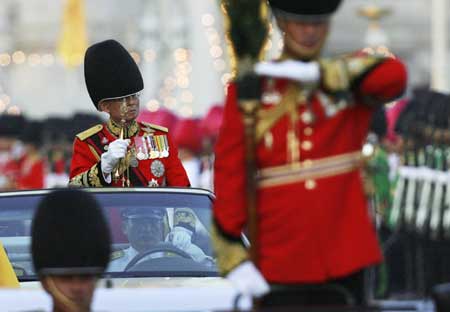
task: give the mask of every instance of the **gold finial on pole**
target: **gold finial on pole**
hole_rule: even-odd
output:
[[[379,54],[389,56],[392,54],[387,47],[389,44],[389,39],[387,35],[381,26],[380,22],[382,18],[387,16],[392,13],[391,9],[386,7],[382,7],[375,4],[370,4],[359,8],[357,12],[359,16],[365,17],[368,21],[368,28],[365,36],[365,40],[366,47],[365,51],[370,54]]]

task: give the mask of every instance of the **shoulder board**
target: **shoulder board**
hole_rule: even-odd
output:
[[[141,122],[144,126],[149,128],[151,129],[158,130],[164,132],[168,133],[167,132],[169,131],[168,128],[161,126],[145,122]]]
[[[123,250],[119,250],[112,252],[110,255],[110,261],[118,259],[123,257],[125,254]]]
[[[103,125],[99,124],[77,134],[76,137],[82,141],[101,131],[103,129]]]

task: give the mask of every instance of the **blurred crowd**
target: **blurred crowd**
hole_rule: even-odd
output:
[[[93,126],[104,122],[99,114],[78,113],[69,118],[51,117],[44,120],[37,120],[27,119],[21,115],[0,114],[0,191],[66,187],[68,183],[73,141],[77,133],[81,132]],[[170,111],[161,109],[155,112],[145,110],[140,113],[138,120],[166,127],[169,129],[169,135],[177,145],[180,158],[191,182],[191,186],[213,190],[212,174],[213,160],[213,149],[221,124],[223,109],[222,105],[213,105],[205,115],[200,118],[181,118]]]

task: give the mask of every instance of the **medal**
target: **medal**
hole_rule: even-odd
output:
[[[148,146],[149,144],[150,150],[150,159],[155,159],[159,157],[159,152],[157,150],[156,145],[154,141],[154,137],[152,136],[147,136]]]
[[[144,137],[142,137],[141,140],[142,140],[142,144],[144,149],[143,154],[144,152],[144,159],[149,159],[150,156],[149,153],[148,145]]]
[[[157,135],[159,136],[154,136],[155,141],[156,145],[156,147],[159,153],[159,157],[164,157],[163,154],[163,150],[161,142],[161,136]]]
[[[167,137],[168,136],[164,135],[162,136],[163,140],[164,148],[163,153],[163,157],[168,157],[169,155],[169,147]]]
[[[149,181],[148,186],[151,187],[158,187],[159,185],[157,181],[158,180],[152,179],[153,180]]]
[[[163,163],[159,160],[154,160],[150,166],[151,172],[155,177],[159,178],[163,176],[165,172],[165,168]]]
[[[132,156],[130,159],[130,166],[134,168],[138,167],[138,159],[136,157]]]
[[[139,150],[136,156],[138,160],[142,160],[146,159],[146,157],[145,159],[146,155],[143,151],[142,153],[142,147],[139,147]]]
[[[134,168],[138,167],[138,160],[136,156],[136,151],[135,147],[132,147],[129,152],[129,165]]]

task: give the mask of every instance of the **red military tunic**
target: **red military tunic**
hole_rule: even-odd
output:
[[[322,88],[314,93],[309,101],[303,103],[288,90],[299,83],[282,79],[264,79],[262,101],[256,126],[257,146],[256,154],[258,187],[257,196],[258,231],[258,267],[269,282],[282,284],[320,282],[345,276],[363,268],[380,262],[382,255],[377,241],[375,229],[370,220],[359,168],[359,155],[368,132],[369,122],[375,106],[366,105],[368,100],[384,102],[400,95],[404,90],[406,82],[406,72],[400,60],[386,59],[374,64],[354,80],[352,87],[353,101],[344,105],[334,102]],[[244,127],[237,100],[237,89],[235,84],[230,84],[228,91],[223,124],[216,147],[215,174],[215,190],[217,195],[214,207],[214,219],[213,238],[219,254],[219,267],[224,275],[248,257],[239,241],[247,222],[245,175],[245,148]],[[264,123],[275,115],[279,105],[288,105],[297,102],[269,127],[264,127]],[[273,96],[264,98],[264,93],[281,94],[281,101],[277,103],[269,102]],[[293,132],[297,140],[290,139]]]
[[[167,157],[159,157],[155,159],[146,159],[138,160],[138,167],[129,166],[129,172],[130,186],[178,186],[182,187],[190,185],[187,175],[178,157],[178,152],[176,147],[168,135],[168,129],[163,127],[146,123],[134,122],[129,127],[128,134],[124,137],[131,140],[131,147],[140,145],[143,136],[166,136],[169,148],[169,153]],[[105,180],[101,171],[101,154],[105,152],[109,143],[117,139],[121,129],[111,121],[103,125],[97,125],[77,135],[74,142],[73,155],[70,172],[70,180],[69,184],[75,186],[93,187],[114,186],[123,186],[121,181],[113,181],[109,185]]]
[[[46,171],[46,164],[44,160],[41,156],[37,154],[25,155],[20,162],[20,167],[16,177],[16,188],[21,190],[34,189],[40,189],[44,188],[45,177]]]

